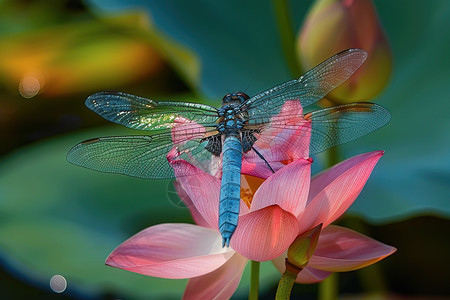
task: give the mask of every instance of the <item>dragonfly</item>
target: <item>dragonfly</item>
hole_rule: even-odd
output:
[[[303,108],[313,104],[323,98],[332,90],[344,82],[357,71],[367,58],[367,52],[360,49],[348,49],[331,57],[296,79],[288,81],[251,97],[242,92],[228,93],[223,97],[220,108],[198,103],[152,100],[120,92],[110,91],[93,94],[86,99],[86,106],[107,120],[134,129],[151,131],[152,135],[119,136],[94,138],[75,145],[67,154],[68,161],[76,165],[103,172],[120,174],[149,179],[164,179],[192,175],[201,170],[216,175],[221,173],[218,227],[222,237],[222,246],[229,246],[230,240],[238,224],[240,197],[240,179],[243,161],[249,161],[261,168],[274,172],[272,166],[285,159],[287,151],[293,151],[286,135],[301,135],[306,133],[309,138],[299,138],[301,144],[309,148],[309,156],[334,146],[357,139],[385,125],[390,119],[390,113],[382,106],[367,102],[357,102],[304,113]],[[182,159],[197,167],[175,172],[167,158],[169,151],[173,155],[172,159]],[[280,155],[267,155],[267,149],[272,151]],[[299,125],[298,119],[303,120],[303,125]]]

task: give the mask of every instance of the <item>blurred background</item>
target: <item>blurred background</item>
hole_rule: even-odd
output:
[[[445,0],[415,1],[362,0],[278,1],[231,1],[216,3],[209,1],[63,0],[0,0],[0,209],[0,299],[179,299],[187,281],[151,278],[104,266],[104,261],[109,253],[123,241],[143,228],[165,222],[192,222],[187,209],[176,206],[167,194],[171,182],[140,180],[119,175],[103,174],[70,165],[65,158],[67,151],[78,142],[89,138],[113,135],[142,134],[107,122],[84,106],[87,95],[104,90],[118,90],[157,100],[182,100],[220,106],[220,100],[227,91],[243,90],[251,95],[298,76],[322,60],[344,49],[358,47],[369,51],[369,60],[349,83],[331,94],[318,105],[327,106],[354,101],[372,101],[387,107],[393,116],[388,126],[333,151],[336,162],[359,153],[383,149],[386,153],[375,169],[364,190],[340,223],[399,249],[394,255],[364,270],[339,274],[339,296],[344,299],[378,298],[383,299],[450,299],[449,253],[450,211],[450,57],[450,2]],[[261,299],[273,299],[280,275],[268,261],[261,265]],[[316,299],[318,285],[296,285],[293,294],[304,299]],[[247,271],[233,299],[247,299],[249,281]],[[314,157],[316,173],[326,167],[330,153]],[[49,286],[53,275],[64,276],[68,288]]]

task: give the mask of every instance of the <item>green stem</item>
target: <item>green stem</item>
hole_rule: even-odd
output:
[[[259,282],[260,262],[255,261],[251,261],[251,273],[250,290],[248,299],[251,300],[258,300]]]
[[[334,300],[338,298],[338,274],[336,273],[332,273],[331,275],[321,282],[319,284],[319,288],[318,299],[321,300]]]
[[[301,67],[297,57],[295,54],[295,36],[290,16],[290,11],[286,0],[273,0],[274,11],[277,23],[282,45],[283,53],[286,60],[288,64],[290,71],[294,77],[298,77],[301,73]]]
[[[295,283],[296,275],[293,274],[287,271],[285,271],[282,276],[279,282],[277,290],[275,299],[278,300],[289,300],[294,283]]]
[[[327,158],[326,165],[327,163],[327,168],[329,168],[339,163],[340,157],[339,151],[338,147],[333,147],[329,149],[326,154],[327,154]]]

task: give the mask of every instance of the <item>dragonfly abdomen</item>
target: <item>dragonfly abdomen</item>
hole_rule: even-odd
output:
[[[242,143],[239,137],[234,135],[226,137],[223,146],[223,163],[221,187],[219,210],[219,227],[223,240],[223,246],[228,245],[231,237],[237,227],[240,204],[240,176],[242,161]]]

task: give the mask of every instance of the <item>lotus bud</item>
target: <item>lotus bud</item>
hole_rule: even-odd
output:
[[[334,90],[326,98],[335,103],[346,103],[358,101],[366,101],[375,97],[386,85],[390,75],[392,62],[390,48],[388,42],[376,13],[375,8],[371,0],[317,0],[308,13],[297,40],[297,52],[302,68],[306,71],[332,55],[349,48],[359,48],[368,51],[368,58],[359,70],[346,82]]]
[[[321,232],[322,224],[319,225],[305,232],[297,237],[288,249],[287,258],[286,260],[287,268],[290,266],[294,266],[300,270],[304,268],[308,263],[315,250]]]

